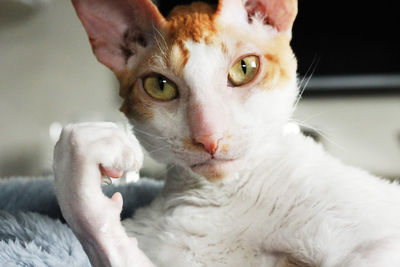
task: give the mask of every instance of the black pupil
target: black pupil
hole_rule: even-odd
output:
[[[160,90],[163,91],[166,83],[167,81],[164,77],[160,76],[158,78],[158,82]]]
[[[246,74],[247,70],[247,66],[244,60],[241,60],[241,65],[243,73]]]

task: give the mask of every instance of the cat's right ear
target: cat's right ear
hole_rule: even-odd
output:
[[[117,76],[134,66],[140,56],[153,41],[153,37],[154,27],[161,28],[166,22],[164,18],[160,13],[155,5],[149,0],[72,0],[75,9],[87,33],[94,53],[99,61],[112,70]]]
[[[290,34],[295,19],[297,14],[297,0],[219,0],[218,10],[220,11],[220,16],[228,20],[242,19],[250,22],[255,18],[261,19],[265,25],[267,24],[273,27],[279,32],[288,33]]]

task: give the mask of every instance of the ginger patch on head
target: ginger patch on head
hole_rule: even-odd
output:
[[[174,44],[171,48],[169,53],[167,65],[170,70],[177,75],[181,74],[182,73],[185,66],[189,59],[189,51],[185,46],[182,40]]]
[[[206,42],[212,38],[216,31],[214,24],[213,15],[216,9],[216,8],[212,6],[205,3],[199,2],[195,2],[190,5],[186,6],[178,6],[173,9],[169,15],[167,19],[169,26],[170,39],[176,42],[189,40],[193,40],[195,42],[199,42],[204,39]]]
[[[167,38],[170,49],[167,65],[173,72],[178,73],[182,72],[183,69],[188,61],[190,55],[189,51],[185,46],[185,41],[192,41],[198,43],[203,41],[207,44],[211,43],[214,39],[216,31],[213,16],[216,8],[205,3],[200,2],[196,2],[189,5],[175,7],[170,13],[167,19],[168,25],[168,30]]]

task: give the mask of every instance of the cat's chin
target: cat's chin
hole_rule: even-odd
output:
[[[210,159],[206,161],[201,163],[190,166],[192,170],[192,171],[205,177],[207,180],[212,181],[217,181],[222,179],[237,169],[238,161],[239,160],[231,159]]]

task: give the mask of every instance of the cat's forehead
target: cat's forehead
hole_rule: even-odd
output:
[[[215,14],[216,8],[208,4],[200,2],[195,2],[190,5],[178,6],[173,9],[167,18],[168,24],[165,37],[168,44],[167,51],[163,52],[167,55],[165,65],[168,69],[178,75],[182,75],[183,69],[187,63],[193,52],[188,45],[188,43],[202,43],[210,46],[219,40],[216,38],[217,32],[215,21]]]
[[[240,20],[227,22],[221,21],[220,12],[216,6],[201,2],[195,2],[190,5],[178,6],[173,9],[167,19],[167,26],[164,30],[165,35],[162,37],[166,43],[166,47],[156,48],[164,57],[157,57],[163,59],[162,65],[174,73],[178,75],[182,74],[183,70],[191,57],[195,54],[199,54],[199,51],[204,52],[202,56],[206,56],[209,60],[214,58],[216,52],[229,57],[229,53],[237,54],[249,52],[255,52],[256,49],[248,49],[250,46],[259,47],[260,53],[266,53],[266,47],[274,46],[272,45],[281,41],[273,39],[277,36],[275,28],[256,22],[250,24],[245,21]],[[157,43],[161,43],[160,39]]]
[[[214,6],[200,2],[196,2],[189,5],[175,7],[168,16],[168,26],[169,38],[172,42],[177,43],[184,42],[188,40],[192,40],[195,42],[205,41],[206,42],[210,42],[216,32],[215,21],[214,22],[216,8]]]

